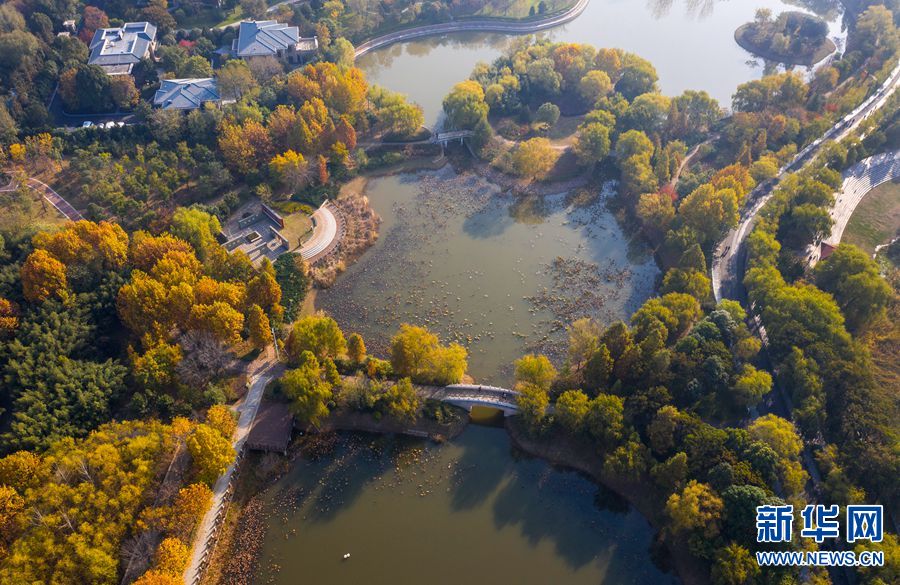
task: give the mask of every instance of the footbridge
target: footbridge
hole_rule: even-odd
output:
[[[501,410],[506,417],[518,414],[519,410],[517,400],[520,392],[500,387],[480,385],[456,384],[436,389],[431,393],[430,398],[469,410],[475,406],[481,406],[495,408]]]
[[[444,146],[448,143],[454,140],[458,140],[461,145],[465,138],[469,138],[474,135],[474,132],[470,130],[462,130],[458,131],[452,131],[432,133],[430,142],[436,144],[440,144]]]

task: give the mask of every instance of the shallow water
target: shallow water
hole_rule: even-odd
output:
[[[563,195],[523,201],[501,193],[497,187],[473,174],[458,175],[450,166],[440,171],[393,176],[371,180],[366,192],[374,209],[384,218],[379,241],[328,290],[318,292],[316,304],[334,316],[345,332],[361,332],[371,353],[386,355],[389,338],[403,322],[427,326],[445,341],[458,341],[469,349],[469,372],[481,383],[510,384],[512,362],[528,351],[542,351],[561,361],[565,338],[564,326],[577,318],[589,315],[604,324],[629,316],[652,292],[658,270],[640,243],[631,243],[600,200],[586,207],[570,206]]]
[[[677,581],[654,566],[649,551],[653,532],[646,520],[623,502],[576,473],[557,471],[541,460],[525,459],[513,452],[504,429],[469,427],[458,439],[440,446],[418,440],[342,434],[331,451],[315,460],[303,459],[267,493],[266,511],[271,517],[255,584],[281,584],[456,585],[462,582],[528,585],[668,584]]]
[[[592,0],[584,12],[571,23],[540,33],[555,41],[587,43],[599,47],[621,48],[647,58],[658,70],[660,88],[666,95],[677,95],[687,89],[706,90],[725,107],[730,107],[732,93],[739,84],[762,75],[766,64],[737,45],[733,37],[736,27],[753,20],[757,8],[770,8],[774,15],[791,9],[818,13],[828,21],[831,36],[841,48],[846,34],[842,30],[839,3],[835,0],[802,0],[791,2],[775,0]],[[392,45],[366,55],[357,62],[371,82],[406,94],[425,109],[426,125],[438,121],[443,98],[454,84],[467,78],[478,61],[490,62],[502,53],[515,37],[501,34],[455,33]]]

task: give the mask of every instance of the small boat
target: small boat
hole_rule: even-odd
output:
[[[343,559],[346,560],[350,558],[350,553],[346,553],[343,555]]]

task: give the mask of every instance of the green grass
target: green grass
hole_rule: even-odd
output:
[[[900,183],[885,183],[867,194],[860,203],[852,215],[843,235],[842,242],[854,244],[869,253],[873,253],[876,246],[891,241],[900,231]]]

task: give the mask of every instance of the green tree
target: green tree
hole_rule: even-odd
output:
[[[878,264],[858,247],[848,244],[840,244],[829,257],[815,266],[815,277],[817,286],[833,295],[845,317],[848,328],[854,330],[872,322],[883,313],[893,295],[890,285],[881,277]]]
[[[332,387],[327,381],[323,380],[323,373],[318,360],[312,352],[306,350],[301,353],[298,360],[298,367],[287,371],[281,380],[281,390],[291,401],[291,408],[301,425],[310,425],[317,426],[329,413],[328,403],[333,399]]]
[[[579,127],[579,131],[573,148],[580,163],[585,165],[589,165],[602,160],[606,158],[610,151],[610,143],[609,128],[602,124],[595,122],[584,124]]]
[[[449,127],[460,129],[474,129],[478,124],[487,118],[489,107],[485,101],[484,91],[479,83],[470,80],[457,83],[443,101],[443,109],[446,114]]]
[[[751,365],[745,364],[742,370],[735,380],[733,388],[733,396],[735,401],[739,406],[746,407],[752,407],[758,404],[762,397],[771,390],[772,378],[770,374],[763,370],[758,370]]]
[[[607,394],[599,394],[590,402],[586,422],[587,431],[607,449],[613,447],[622,437],[624,430],[624,401],[620,397]]]
[[[556,401],[555,406],[555,416],[557,421],[567,430],[572,433],[578,433],[583,430],[585,421],[589,411],[589,400],[587,396],[579,390],[570,390],[562,393]]]

